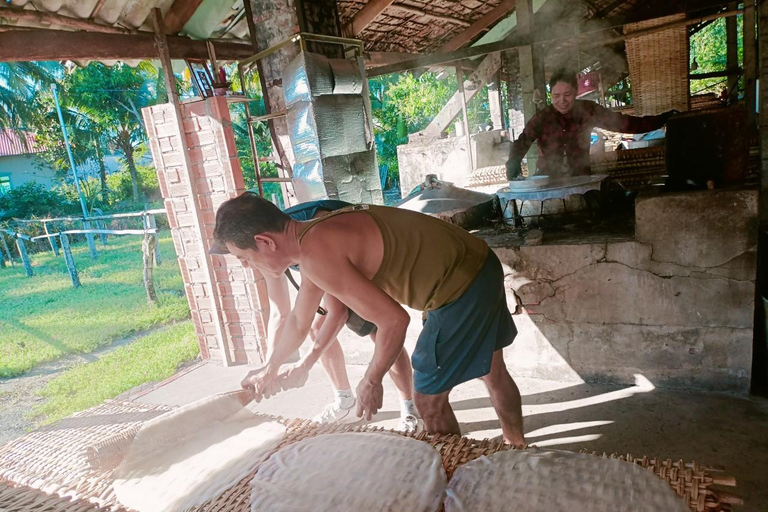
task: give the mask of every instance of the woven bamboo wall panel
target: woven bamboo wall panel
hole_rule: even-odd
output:
[[[626,39],[626,51],[629,64],[634,106],[636,115],[654,115],[673,109],[684,111],[689,111],[689,91],[688,70],[689,56],[687,27],[679,27]],[[626,25],[624,29],[627,34],[684,19],[685,15],[680,14],[640,23]]]

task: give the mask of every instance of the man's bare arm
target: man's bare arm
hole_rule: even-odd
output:
[[[284,327],[275,340],[274,348],[264,367],[250,372],[241,383],[242,387],[254,391],[256,400],[260,400],[262,395],[269,396],[275,391],[274,386],[279,368],[301,345],[308,335],[313,319],[324,293],[321,289],[305,278],[298,294],[295,306],[287,318]]]
[[[270,358],[274,350],[275,344],[283,329],[287,318],[290,314],[291,310],[291,305],[287,279],[284,275],[277,277],[273,277],[267,274],[264,274],[269,302],[269,316],[266,359]]]
[[[309,264],[303,264],[303,270],[305,274],[327,292],[337,298],[364,318],[377,325],[377,337],[373,357],[363,379],[358,387],[358,415],[365,415],[368,420],[380,408],[383,390],[381,381],[398,356],[404,344],[406,331],[410,318],[407,312],[381,289],[361,274],[345,256],[338,254],[332,258],[325,257],[321,259],[308,258]],[[334,251],[327,246],[318,245],[314,250],[323,251]]]

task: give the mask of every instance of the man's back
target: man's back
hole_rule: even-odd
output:
[[[458,298],[467,288],[486,260],[488,248],[484,241],[455,226],[420,213],[387,207],[365,205],[343,210],[304,225],[298,233],[303,250],[307,245],[332,243],[335,252],[341,250],[359,271],[399,303],[425,311],[436,309]]]

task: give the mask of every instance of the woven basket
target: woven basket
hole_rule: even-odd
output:
[[[687,27],[677,27],[637,37],[626,38],[626,50],[632,83],[633,104],[636,115],[654,115],[673,109],[684,111],[689,111],[689,55]],[[626,34],[685,19],[685,13],[638,23],[625,25],[624,30]]]
[[[170,409],[166,407],[117,401],[111,401],[62,421],[46,429],[34,432],[3,445],[0,450],[0,508],[5,512],[83,512],[99,508],[117,512],[125,510],[116,500],[111,485],[110,470],[92,468],[88,454],[89,448],[100,445],[122,431],[131,432],[137,425]],[[692,511],[730,511],[730,502],[736,501],[730,494],[712,489],[713,484],[736,485],[733,479],[722,475],[714,468],[679,461],[600,454],[604,457],[617,458],[639,464],[666,481],[688,504]],[[439,451],[449,480],[458,466],[482,456],[511,448],[498,441],[478,441],[454,435],[433,435],[421,433],[408,436],[428,443]],[[384,429],[374,427],[347,425],[321,425],[305,420],[280,420],[287,425],[287,434],[276,450],[301,440],[319,435],[348,432],[376,432]],[[192,510],[218,512],[250,512],[250,482],[257,471],[257,466],[251,473],[219,496]]]

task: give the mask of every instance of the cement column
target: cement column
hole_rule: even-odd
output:
[[[504,120],[502,112],[502,103],[500,81],[500,73],[497,72],[488,83],[489,110],[494,130],[504,130]]]
[[[249,24],[256,51],[263,51],[291,37],[298,31],[299,25],[296,11],[291,0],[246,0],[247,4],[246,11],[251,10],[252,20]],[[259,61],[257,67],[267,113],[285,111],[282,81],[282,70],[298,53],[298,45],[288,45]],[[282,169],[281,176],[291,176],[294,157],[289,137],[289,133],[285,117],[278,117],[268,121],[272,142],[273,152],[278,164]],[[283,184],[283,194],[287,206],[297,203],[291,184]]]
[[[514,50],[503,52],[503,64],[507,80],[507,107],[509,119],[509,136],[512,141],[521,135],[525,125],[523,110],[523,99],[520,84],[520,69],[518,52]]]
[[[546,91],[544,87],[544,71],[540,51],[535,51],[534,45],[519,47],[520,80],[523,103],[524,118],[526,123],[535,115],[538,109],[536,99],[541,105],[541,101],[546,99]],[[516,3],[517,23],[517,28],[520,32],[521,37],[532,36],[534,32],[534,25],[532,0],[520,0]],[[535,174],[536,164],[538,157],[538,144],[533,144],[527,155],[527,160],[529,176]]]

